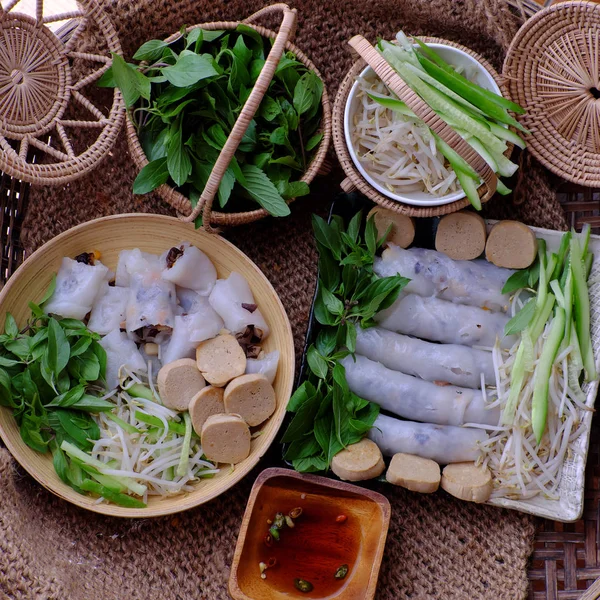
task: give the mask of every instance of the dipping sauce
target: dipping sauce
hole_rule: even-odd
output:
[[[304,500],[297,494],[297,499],[281,502],[279,511],[287,515],[294,508],[301,507],[303,512],[294,522],[294,527],[290,528],[286,525],[279,531],[280,541],[273,540],[271,547],[266,547],[264,539],[258,553],[267,564],[275,557],[276,565],[265,570],[266,584],[282,592],[310,598],[325,598],[334,596],[344,587],[351,576],[357,558],[361,540],[361,536],[359,523],[343,513],[344,509],[313,494],[307,494]],[[303,592],[297,589],[309,587],[305,583],[312,585],[312,591]],[[347,574],[341,578],[342,566],[347,566]],[[265,534],[269,527],[265,520]]]

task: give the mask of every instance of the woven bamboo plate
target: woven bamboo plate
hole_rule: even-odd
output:
[[[526,139],[530,152],[551,171],[569,181],[592,187],[600,185],[600,35],[600,5],[590,2],[560,2],[537,13],[522,26],[509,47],[503,69],[512,98],[529,110],[518,119],[531,133]]]
[[[455,212],[470,205],[469,201],[466,197],[451,203],[439,206],[418,207],[405,204],[392,200],[376,191],[362,176],[356,168],[349,153],[344,134],[344,111],[351,90],[356,78],[368,63],[389,88],[401,99],[433,130],[462,156],[480,175],[483,181],[478,191],[483,203],[489,200],[495,192],[497,180],[495,174],[483,159],[455,132],[430,109],[403,81],[372,46],[362,36],[356,36],[349,41],[350,45],[361,57],[353,66],[342,81],[334,102],[333,113],[333,143],[339,161],[347,177],[340,185],[346,193],[356,189],[377,204],[395,212],[415,217],[431,217]],[[422,37],[422,41],[440,43],[461,50],[478,61],[483,68],[491,75],[505,97],[508,97],[508,91],[502,78],[488,61],[468,48],[454,42],[432,37]],[[508,144],[507,157],[512,151],[512,145]]]
[[[164,183],[155,190],[179,212],[181,219],[185,222],[192,222],[202,213],[204,228],[209,231],[215,226],[235,226],[256,221],[270,215],[264,208],[244,212],[228,213],[212,211],[212,205],[220,183],[243,137],[267,90],[283,52],[290,51],[294,53],[297,59],[321,79],[324,79],[317,68],[303,52],[288,40],[293,36],[296,24],[296,10],[291,10],[286,4],[274,4],[260,10],[241,22],[215,22],[196,25],[187,28],[187,32],[197,28],[209,30],[234,30],[241,24],[250,26],[262,36],[275,40],[260,74],[214,166],[204,190],[195,208],[192,208],[191,201],[175,189]],[[328,171],[328,166],[324,164],[331,137],[331,110],[327,92],[324,85],[321,102],[323,111],[321,125],[323,137],[307,170],[300,180],[309,184],[320,173]],[[140,142],[136,128],[129,111],[126,123],[130,152],[137,166],[140,170],[149,163]],[[257,19],[278,12],[283,14],[282,24],[278,33],[254,24]],[[170,44],[182,34],[178,32],[164,40]],[[295,200],[290,198],[288,204]]]
[[[162,499],[151,497],[146,509],[132,509],[110,504],[95,504],[95,499],[78,493],[62,482],[54,471],[51,454],[41,454],[26,446],[22,440],[15,420],[10,409],[0,407],[0,436],[14,457],[39,483],[58,496],[83,508],[107,515],[123,517],[155,517],[181,511],[197,506],[214,498],[240,481],[258,462],[273,441],[285,416],[287,403],[293,386],[295,357],[292,332],[286,313],[274,289],[256,265],[240,251],[222,238],[200,231],[171,217],[146,214],[130,214],[102,218],[79,225],[54,238],[31,255],[12,277],[0,294],[0,315],[10,311],[22,327],[30,313],[27,302],[40,299],[64,256],[73,256],[95,248],[101,253],[104,264],[115,270],[120,250],[137,247],[144,251],[159,253],[183,240],[188,240],[206,253],[215,265],[220,278],[227,277],[234,269],[246,278],[272,332],[263,345],[265,352],[279,350],[280,356],[278,371],[274,384],[277,400],[276,411],[262,428],[262,434],[253,440],[249,457],[232,469],[228,464],[215,477],[198,482],[192,492]]]

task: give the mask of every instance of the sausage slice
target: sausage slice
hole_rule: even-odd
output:
[[[224,394],[224,406],[227,413],[240,414],[250,427],[258,425],[272,415],[276,407],[276,399],[273,387],[264,374],[247,374],[236,378],[227,385]]]
[[[187,410],[192,399],[206,384],[204,379],[197,367],[196,362],[192,359],[184,358],[172,362],[162,367],[159,372],[157,378],[159,393],[164,406],[179,411],[183,411]]]
[[[231,464],[237,464],[249,456],[251,445],[251,436],[249,428],[245,421],[238,415],[228,414],[218,414],[208,417],[201,430],[201,443],[203,451],[207,459],[213,462]]]
[[[234,336],[228,334],[224,334],[200,343],[196,351],[196,357],[197,367],[209,383],[217,387],[224,387],[229,381],[245,373],[246,367],[246,357],[244,351]]]

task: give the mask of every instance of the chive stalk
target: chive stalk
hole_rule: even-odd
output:
[[[562,341],[564,337],[565,319],[565,310],[557,306],[554,319],[550,327],[550,331],[548,337],[544,343],[541,355],[534,373],[534,386],[532,402],[532,426],[538,445],[540,442],[546,426],[548,404],[549,382],[553,364]]]
[[[187,473],[189,462],[189,457],[192,429],[192,424],[189,412],[184,413],[185,432],[180,458],[176,473],[178,477],[183,477]]]
[[[85,479],[80,486],[83,490],[94,493],[116,504],[129,508],[146,508],[147,505],[143,502],[137,499],[122,493],[116,493],[107,487],[100,484],[89,479]]]

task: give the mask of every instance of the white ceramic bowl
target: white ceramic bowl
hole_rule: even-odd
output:
[[[393,200],[403,203],[416,206],[437,206],[451,203],[466,197],[462,190],[439,197],[425,192],[413,192],[402,194],[394,194],[373,179],[359,160],[351,136],[352,118],[356,110],[357,102],[358,83],[355,82],[349,93],[344,112],[344,132],[347,148],[355,166],[364,179],[375,189],[380,193]],[[428,46],[435,50],[446,62],[456,67],[462,67],[472,73],[473,77],[469,76],[474,82],[484,88],[501,95],[500,89],[490,72],[473,57],[460,49],[440,43],[428,43]],[[368,66],[360,73],[360,77],[369,77],[374,75],[373,69]]]

